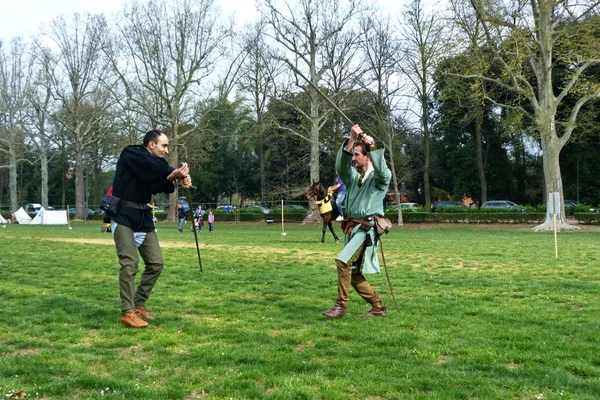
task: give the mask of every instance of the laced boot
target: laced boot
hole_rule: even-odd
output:
[[[335,305],[328,310],[323,312],[322,314],[327,317],[330,318],[334,319],[344,317],[346,313],[346,308],[342,306],[338,305]]]
[[[135,312],[128,312],[130,313],[125,313],[121,315],[121,322],[126,325],[132,328],[144,328],[148,326],[148,323],[143,320],[137,316]]]
[[[138,317],[146,321],[151,321],[155,319],[155,318],[150,315],[149,310],[146,309],[145,306],[136,306],[134,312]]]
[[[371,310],[366,313],[359,315],[359,317],[370,317],[383,316],[387,315],[387,308],[382,306],[381,308],[377,308],[373,307]]]

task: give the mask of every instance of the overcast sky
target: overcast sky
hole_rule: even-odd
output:
[[[69,16],[76,12],[104,13],[108,15],[119,10],[128,0],[0,0],[0,22],[0,39],[9,40],[13,37],[18,36],[28,37],[37,32],[40,23],[47,23],[56,17],[62,15]],[[224,12],[228,14],[235,12],[238,20],[246,21],[252,19],[256,14],[254,0],[215,0]]]
[[[21,36],[28,38],[37,31],[40,23],[47,23],[59,15],[69,16],[76,12],[86,12],[98,13],[103,12],[108,15],[119,10],[128,0],[0,0],[0,38],[7,41],[16,36]],[[244,23],[252,20],[256,17],[255,0],[215,0],[226,14],[236,12],[236,21]],[[400,11],[403,0],[374,0],[378,4],[392,15]]]

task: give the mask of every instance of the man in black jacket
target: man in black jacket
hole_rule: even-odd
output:
[[[148,325],[146,321],[154,319],[144,306],[164,266],[163,258],[152,219],[152,209],[148,206],[154,193],[172,193],[175,189],[174,181],[178,180],[183,188],[192,187],[187,164],[177,169],[169,166],[165,158],[168,153],[168,138],[162,131],[152,130],[145,135],[142,145],[127,146],[122,152],[118,161],[113,186],[113,195],[120,199],[116,212],[111,215],[111,226],[119,260],[121,266],[119,276],[121,304],[121,322],[132,328],[142,328]],[[139,286],[135,289],[135,279],[138,269],[138,250],[145,264],[145,268]]]

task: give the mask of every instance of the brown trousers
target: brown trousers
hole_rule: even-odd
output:
[[[160,275],[164,265],[164,261],[157,237],[154,231],[148,232],[144,241],[139,248],[135,247],[134,232],[128,227],[124,225],[118,225],[114,233],[114,240],[120,265],[119,279],[121,303],[121,312],[124,313],[132,312],[136,306],[144,306],[152,290]],[[135,278],[138,271],[138,265],[139,261],[138,250],[144,262],[145,266],[139,286],[135,289]]]
[[[345,308],[349,300],[349,289],[350,284],[362,298],[374,308],[382,308],[383,304],[380,298],[376,293],[360,271],[352,273],[352,266],[336,259],[338,279],[338,295],[336,300],[336,304]]]

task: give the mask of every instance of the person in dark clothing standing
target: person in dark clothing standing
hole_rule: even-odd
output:
[[[179,224],[178,228],[178,232],[182,233],[183,232],[183,228],[186,216],[186,213],[182,205],[182,204],[177,203],[178,215]]]
[[[147,204],[151,202],[152,195],[158,193],[172,193],[175,189],[174,181],[178,180],[183,188],[191,187],[191,180],[187,163],[176,169],[170,166],[165,158],[168,153],[168,138],[162,131],[152,130],[145,135],[142,145],[127,146],[121,153],[117,165],[113,186],[113,195],[120,199],[116,212],[111,215],[111,226],[119,262],[121,266],[119,276],[121,307],[121,322],[132,328],[142,328],[148,325],[146,321],[154,319],[146,309],[145,304],[164,266],[163,258],[152,219],[152,210]],[[139,286],[135,289],[135,277],[138,271],[138,251],[146,265]]]

